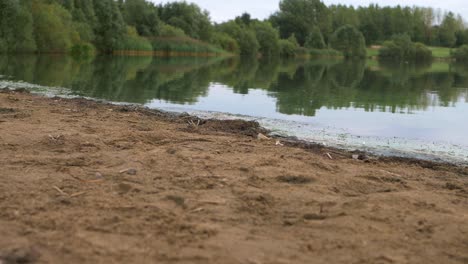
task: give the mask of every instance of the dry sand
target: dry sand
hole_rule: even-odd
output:
[[[43,98],[25,93],[8,91],[0,93],[0,263],[281,263],[468,263],[468,168],[403,159],[377,158],[354,160],[351,153],[293,142],[284,142],[285,146],[277,145],[275,140],[258,140],[257,135],[261,130],[255,124],[241,121],[201,121],[189,116],[173,116],[140,108],[116,106],[78,99]]]

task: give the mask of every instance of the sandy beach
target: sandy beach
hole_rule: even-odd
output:
[[[290,140],[259,137],[259,133],[267,135],[255,122],[202,120],[188,115],[179,116],[132,106],[118,106],[81,99],[44,98],[24,92],[4,91],[0,93],[0,263],[250,263],[254,264],[281,263],[468,263],[468,168],[406,159],[372,157]]]

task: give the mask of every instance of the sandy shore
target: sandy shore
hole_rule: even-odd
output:
[[[468,263],[468,168],[407,160],[370,158],[365,160],[354,160],[350,153],[297,143],[277,145],[275,140],[257,140],[260,129],[250,122],[197,121],[194,117],[176,117],[161,113],[137,108],[107,105],[84,100],[50,99],[17,92],[1,92],[0,97],[0,263],[280,263]]]

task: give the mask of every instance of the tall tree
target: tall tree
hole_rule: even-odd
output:
[[[110,53],[116,49],[123,38],[126,32],[126,26],[116,2],[112,0],[99,0],[94,2],[94,8],[97,20],[97,25],[95,30],[96,38],[95,42],[98,49],[104,52]]]
[[[328,36],[332,29],[332,19],[330,11],[324,3],[319,0],[282,0],[279,7],[281,9],[270,18],[273,24],[279,28],[281,37],[286,38],[293,34],[297,37],[299,44],[304,45],[307,37],[313,30],[314,26],[318,26],[324,35]]]

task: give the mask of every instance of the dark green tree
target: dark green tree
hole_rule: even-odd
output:
[[[273,28],[269,22],[256,22],[252,24],[255,31],[256,37],[260,46],[259,50],[262,55],[267,57],[278,56],[280,51],[279,43],[280,37],[279,39],[279,34],[277,30]]]
[[[366,56],[366,46],[364,37],[362,33],[354,27],[350,25],[346,25],[341,27],[335,32],[331,38],[330,43],[331,47],[336,50],[341,51],[346,58],[357,57],[362,58]]]
[[[286,38],[293,34],[295,34],[300,45],[304,45],[307,37],[313,30],[314,26],[318,26],[323,34],[328,35],[332,29],[332,19],[330,11],[324,3],[319,0],[282,0],[280,3],[280,10],[270,18],[274,26],[278,27],[282,38]]]
[[[159,35],[160,31],[161,23],[158,16],[158,10],[154,4],[145,0],[126,0],[122,5],[121,9],[122,9],[123,16],[127,25],[134,26],[137,30],[139,35],[144,36],[155,36]]]
[[[318,27],[314,27],[312,31],[307,38],[304,46],[307,48],[312,49],[322,49],[326,48],[326,45],[322,34],[319,28]]]
[[[101,51],[106,53],[110,53],[118,48],[119,44],[123,39],[126,33],[126,26],[118,6],[116,2],[112,0],[101,0],[97,1],[94,1],[94,10],[96,15],[97,21],[97,25],[95,29],[95,33],[96,37],[95,42],[97,48]]]

